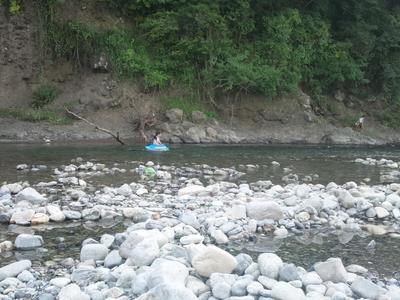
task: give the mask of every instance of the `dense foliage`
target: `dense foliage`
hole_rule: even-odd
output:
[[[115,72],[124,78],[142,77],[147,89],[161,88],[173,84],[184,84],[198,91],[201,98],[215,101],[221,93],[255,92],[271,96],[300,88],[314,95],[328,94],[338,89],[361,96],[369,94],[383,94],[388,106],[398,107],[400,100],[400,2],[394,0],[172,0],[96,0],[109,8],[118,16],[124,17],[131,25],[120,28],[100,29],[76,22],[60,23],[51,15],[48,20],[48,44],[53,50],[54,56],[72,58],[80,65],[87,62],[93,53],[105,53],[109,58]],[[44,0],[49,12],[56,0]]]

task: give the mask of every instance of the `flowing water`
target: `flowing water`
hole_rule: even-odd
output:
[[[219,167],[235,167],[239,169],[248,164],[259,165],[252,172],[246,171],[246,175],[240,178],[240,182],[251,182],[259,180],[270,180],[276,184],[281,184],[284,168],[288,168],[301,179],[305,176],[312,176],[314,183],[326,184],[332,181],[341,184],[351,180],[360,183],[369,177],[369,184],[378,184],[380,176],[391,170],[380,167],[354,163],[355,158],[385,158],[400,162],[400,147],[312,146],[282,145],[265,146],[245,145],[202,146],[174,145],[169,153],[151,153],[144,151],[142,146],[120,146],[104,144],[40,145],[4,144],[0,146],[0,182],[28,181],[32,183],[52,180],[52,170],[58,166],[70,163],[71,159],[81,157],[85,160],[91,160],[111,166],[128,169],[126,173],[110,176],[93,177],[86,180],[94,184],[103,184],[119,186],[124,183],[130,183],[135,179],[135,175],[129,171],[140,163],[151,160],[159,164],[181,166],[195,164],[206,164]],[[389,236],[374,238],[377,243],[376,251],[372,253],[367,252],[366,247],[372,237],[356,236],[346,243],[334,232],[305,232],[301,235],[293,235],[283,240],[279,240],[260,235],[255,241],[229,245],[231,252],[243,251],[255,256],[261,252],[275,252],[285,260],[309,268],[312,263],[332,256],[341,257],[346,264],[359,263],[379,275],[390,276],[397,276],[400,269],[400,240]],[[44,226],[26,227],[11,225],[0,225],[0,240],[14,240],[15,236],[22,232],[35,232],[43,236],[46,248],[33,251],[6,253],[0,254],[0,265],[26,257],[32,259],[37,266],[48,260],[60,260],[66,257],[78,258],[81,244],[84,239],[89,237],[98,238],[104,233],[122,232],[129,224],[121,220],[108,224],[97,222],[52,224]],[[16,164],[47,165],[47,170],[21,172],[16,170]],[[272,167],[271,161],[280,162],[280,167]]]

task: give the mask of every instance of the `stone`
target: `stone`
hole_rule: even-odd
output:
[[[13,249],[13,243],[10,241],[4,241],[0,243],[0,253],[10,251]]]
[[[253,282],[253,277],[249,275],[246,276],[240,277],[240,279],[236,280],[232,285],[231,290],[231,294],[234,296],[243,296],[247,295],[247,286]],[[261,288],[263,289],[263,287],[261,284]]]
[[[49,219],[52,221],[57,222],[61,222],[65,220],[65,216],[64,214],[58,206],[54,205],[48,205],[47,204],[46,209],[49,215]]]
[[[231,286],[225,282],[219,282],[213,286],[212,291],[213,296],[219,299],[225,299],[229,297],[230,295]]]
[[[22,260],[7,265],[0,268],[0,281],[4,280],[5,278],[14,277],[15,277],[25,270],[31,268],[31,261],[29,260]]]
[[[50,219],[48,215],[43,213],[35,213],[31,220],[31,224],[34,225],[42,224],[46,224],[48,223]]]
[[[348,265],[346,268],[346,271],[349,272],[359,274],[364,274],[368,272],[369,271],[365,268],[359,265],[353,264],[352,265]]]
[[[216,244],[225,244],[229,242],[229,239],[224,232],[218,229],[216,230],[211,231],[210,236],[215,240]]]
[[[381,219],[389,216],[390,214],[385,208],[381,207],[375,207],[376,215],[377,218]]]
[[[136,208],[123,208],[123,214],[125,218],[131,218],[133,222],[137,223],[146,221],[147,220],[151,217],[151,213],[144,209],[139,207],[134,207]]]
[[[99,275],[97,271],[97,270],[90,266],[85,265],[87,266],[81,266],[73,271],[71,275],[71,280],[81,286],[86,286],[90,283],[95,282],[99,279]]]
[[[291,284],[284,282],[279,282],[272,288],[271,292],[271,296],[273,299],[280,300],[302,300],[306,298],[302,289],[293,287]]]
[[[273,279],[277,279],[278,277],[280,268],[283,266],[283,263],[279,256],[273,253],[263,253],[258,256],[258,264],[261,274],[268,277]]]
[[[24,201],[28,201],[30,203],[34,205],[42,205],[46,200],[47,199],[40,194],[34,189],[30,187],[28,187],[20,191],[16,196],[16,202]]]
[[[231,207],[226,209],[226,213],[230,218],[235,219],[242,219],[246,218],[247,214],[246,213],[246,206],[244,205],[235,205]]]
[[[198,126],[194,126],[189,128],[183,138],[185,143],[201,143],[206,137],[206,132],[204,128]]]
[[[104,260],[108,254],[109,250],[104,244],[87,244],[82,247],[80,254],[80,259],[82,262],[93,259],[93,260],[97,261],[98,260]]]
[[[61,300],[78,300],[76,299],[83,300],[90,300],[90,296],[85,293],[83,293],[78,285],[74,284],[70,284],[62,288],[58,295],[58,299]]]
[[[362,228],[372,235],[383,235],[387,233],[388,232],[387,227],[382,225],[366,224],[367,225],[363,225]]]
[[[375,209],[374,207],[370,207],[370,208],[366,210],[365,215],[369,218],[375,218],[376,214],[377,214]]]
[[[110,248],[114,242],[115,238],[113,235],[107,234],[103,234],[100,239],[100,243],[105,245],[108,248]]]
[[[116,193],[117,191],[117,194],[125,196],[128,196],[132,194],[132,190],[129,184],[123,184],[123,185],[118,188],[117,187]]]
[[[351,285],[351,290],[356,294],[361,297],[373,300],[375,300],[379,299],[379,296],[383,294],[384,290],[380,287],[371,281],[362,277],[358,277]]]
[[[274,202],[270,201],[255,201],[248,203],[246,207],[248,217],[257,220],[262,220],[266,219],[279,220],[283,218],[283,214],[282,210],[280,206]]]
[[[192,111],[191,116],[192,122],[196,124],[200,123],[205,122],[207,118],[205,114],[203,112],[199,111]]]
[[[23,282],[28,282],[34,280],[35,278],[32,273],[27,270],[25,270],[21,272],[17,277],[17,279]]]
[[[160,250],[157,242],[154,238],[150,238],[144,240],[140,242],[129,252],[128,257],[133,265],[140,266],[145,266],[149,265],[157,258],[160,253]]]
[[[331,281],[335,283],[344,282],[348,281],[347,280],[347,272],[342,263],[341,259],[339,258],[330,258],[324,262],[322,262],[315,264],[314,268],[323,281]]]
[[[64,277],[58,277],[50,280],[50,284],[51,284],[59,288],[61,288],[69,284],[72,281],[68,278]]]
[[[165,114],[168,120],[172,123],[178,123],[182,122],[183,118],[183,111],[180,109],[177,108],[173,108],[166,111]]]
[[[209,277],[213,273],[230,273],[237,267],[237,262],[235,258],[229,253],[219,248],[212,245],[209,245],[203,249],[197,254],[193,257],[192,261],[192,265],[198,274],[205,277]]]
[[[39,235],[23,234],[19,234],[16,239],[15,242],[15,247],[19,250],[28,250],[40,247],[43,245],[43,238]]]
[[[167,283],[157,285],[157,286],[145,294],[144,294],[139,297],[135,300],[179,300],[183,299],[188,300],[196,300],[198,299],[191,290],[183,286],[177,286],[173,284]]]
[[[256,281],[252,281],[247,287],[247,292],[252,295],[256,295],[260,294],[260,293],[264,288],[262,284]]]
[[[78,220],[82,218],[82,214],[81,213],[77,211],[67,210],[63,210],[63,214],[64,214],[66,219],[73,220]]]
[[[10,223],[14,223],[18,225],[29,225],[31,220],[33,217],[35,213],[35,211],[31,209],[27,209],[19,212],[16,212],[11,216]]]
[[[201,280],[196,277],[192,276],[190,276],[187,278],[186,287],[189,289],[197,296],[199,296],[199,295],[209,291],[210,290],[209,286],[208,286]]]
[[[194,244],[198,244],[203,242],[204,238],[202,235],[198,234],[194,234],[190,235],[184,236],[180,238],[180,242],[182,245],[186,245],[194,243]]]
[[[291,281],[298,280],[299,278],[297,267],[293,264],[286,264],[285,262],[279,270],[279,280],[282,281],[290,282]]]
[[[149,270],[149,275],[147,281],[147,287],[150,289],[158,285],[163,284],[170,284],[176,286],[184,286],[189,275],[189,272],[185,265],[179,262],[165,259],[161,258],[157,258],[152,264]]]
[[[237,274],[242,275],[245,271],[253,262],[252,258],[250,255],[243,253],[239,253],[235,258],[237,262],[237,265],[233,272]]]
[[[304,286],[311,285],[318,285],[323,283],[323,281],[319,275],[314,271],[312,272],[310,272],[300,275],[300,279],[302,282]]]
[[[198,185],[192,185],[179,189],[178,194],[178,196],[193,196],[198,194],[204,191],[205,189],[205,187]]]
[[[303,211],[296,215],[296,219],[301,222],[305,222],[309,220],[310,220],[310,214],[307,212]]]

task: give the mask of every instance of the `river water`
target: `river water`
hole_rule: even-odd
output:
[[[357,158],[385,158],[400,162],[400,147],[311,146],[283,145],[264,146],[246,145],[235,146],[229,145],[215,146],[173,145],[169,153],[151,153],[144,151],[142,146],[123,146],[104,144],[35,145],[15,144],[0,144],[0,182],[28,181],[32,183],[52,180],[52,170],[62,164],[69,164],[71,160],[77,157],[127,169],[126,173],[110,176],[95,177],[86,180],[95,185],[105,184],[117,186],[135,181],[135,175],[129,171],[140,162],[153,161],[160,164],[181,166],[195,164],[207,164],[211,166],[244,168],[246,164],[258,165],[252,171],[246,170],[246,175],[240,178],[239,182],[251,182],[259,180],[270,180],[276,184],[282,184],[282,176],[288,172],[298,174],[300,179],[310,176],[312,182],[326,184],[332,181],[341,184],[351,180],[360,183],[369,178],[368,184],[378,184],[380,176],[390,171],[382,167],[361,165],[353,161]],[[281,241],[267,236],[259,236],[256,241],[228,245],[231,252],[246,252],[254,256],[261,252],[275,252],[284,260],[308,268],[315,262],[332,257],[341,257],[345,264],[355,263],[360,264],[380,276],[400,276],[400,240],[389,236],[374,238],[377,244],[374,254],[366,251],[366,246],[372,240],[372,236],[355,236],[349,241],[334,232],[314,232],[308,231],[300,235],[293,235]],[[117,220],[113,223],[89,222],[76,222],[27,227],[0,225],[0,240],[14,240],[15,236],[22,232],[34,232],[43,236],[46,247],[33,251],[0,253],[0,265],[23,258],[30,258],[35,265],[41,265],[47,260],[61,260],[67,257],[78,258],[82,240],[89,237],[98,238],[104,233],[122,232],[130,224],[122,220]],[[47,165],[47,170],[22,172],[16,170],[16,164]],[[271,166],[272,161],[280,162],[280,167]],[[291,169],[284,172],[284,168]]]

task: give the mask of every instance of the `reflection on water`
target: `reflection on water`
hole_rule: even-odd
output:
[[[270,236],[259,236],[256,242],[248,242],[244,244],[235,244],[229,245],[236,252],[244,252],[250,254],[255,260],[260,253],[267,252],[273,252],[280,256],[284,262],[293,262],[298,265],[308,269],[316,262],[325,260],[331,257],[340,257],[345,265],[354,264],[358,264],[365,267],[371,272],[377,275],[391,277],[396,276],[400,276],[400,257],[399,239],[386,236],[369,236],[347,233],[345,241],[343,238],[343,233],[326,233],[315,231],[307,231],[303,235],[293,236],[283,239],[277,239]],[[376,243],[375,251],[368,251],[367,246],[373,238]]]

